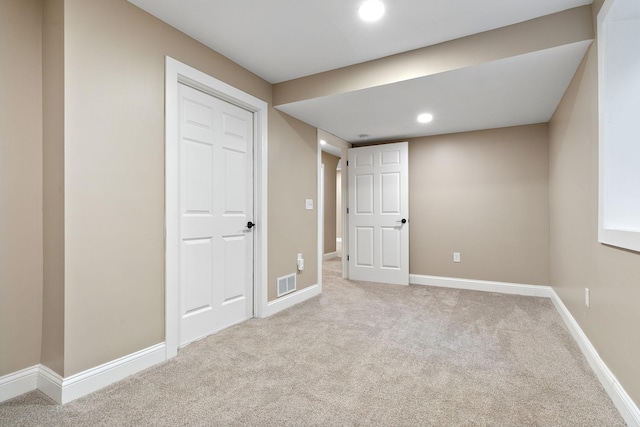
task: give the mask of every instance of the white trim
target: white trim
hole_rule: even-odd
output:
[[[323,259],[325,260],[329,260],[338,257],[337,252],[334,251],[334,252],[327,253],[323,255]]]
[[[341,217],[342,229],[341,234],[342,236],[341,241],[342,245],[341,249],[342,253],[342,279],[348,279],[349,275],[349,263],[347,259],[349,252],[349,247],[348,232],[349,228],[348,205],[349,196],[348,191],[348,148],[342,147],[341,149],[342,153],[341,190],[341,211],[342,219]]]
[[[178,101],[178,83],[184,83],[238,106],[246,109],[254,113],[254,199],[254,221],[257,225],[254,232],[255,239],[254,252],[254,317],[265,317],[267,302],[267,167],[268,104],[261,100],[174,59],[166,56],[165,95],[165,247],[165,334],[167,359],[176,356],[179,343],[178,331],[179,325],[178,298],[178,270],[179,235],[177,209],[178,155],[177,147],[178,125],[177,111]]]
[[[616,34],[615,29],[619,29],[620,15],[625,16],[625,20],[630,19],[639,22],[638,15],[632,16],[632,11],[635,7],[632,2],[619,1],[614,12],[613,6],[618,0],[605,0],[597,16],[598,80],[598,123],[599,132],[598,136],[599,158],[598,168],[599,172],[598,181],[598,242],[638,252],[640,251],[640,231],[632,229],[620,229],[608,223],[610,219],[615,218],[614,207],[617,203],[610,203],[607,199],[623,200],[625,206],[637,205],[636,196],[617,192],[615,182],[609,184],[611,173],[607,170],[634,170],[636,159],[632,158],[628,164],[621,164],[619,159],[615,161],[615,168],[607,160],[613,153],[620,152],[632,155],[631,143],[622,145],[620,141],[612,142],[614,137],[610,135],[611,129],[616,127],[611,121],[607,114],[607,108],[611,107],[611,102],[607,102],[607,98],[611,81],[616,81],[615,61],[611,61],[608,51],[620,51],[625,53],[624,57],[629,57],[629,53],[634,51],[636,44],[632,43],[622,46],[617,45],[610,47],[611,33]],[[632,134],[625,134],[626,140],[631,141],[637,140],[637,131]],[[633,111],[637,103],[630,105],[625,104],[623,109]],[[633,175],[625,180],[634,181]],[[630,156],[626,156],[624,162],[628,161]],[[624,64],[623,68],[628,68],[628,64]],[[626,97],[634,99],[632,94]],[[636,223],[631,225],[636,227],[640,224]],[[623,37],[627,40],[633,37]],[[629,95],[634,92],[628,91]]]
[[[44,365],[40,365],[39,375],[37,381],[37,388],[46,395],[57,403],[59,404],[63,404],[63,397],[62,399],[64,379],[61,376]]]
[[[550,298],[569,330],[581,349],[584,355],[611,399],[625,421],[629,427],[640,427],[640,411],[631,398],[602,359],[567,308],[553,289],[550,292]]]
[[[324,248],[324,207],[325,203],[324,198],[324,175],[325,171],[322,162],[322,147],[318,130],[317,135],[317,204],[317,246],[317,283],[320,288],[320,293],[322,290],[323,276],[322,267]]]
[[[39,367],[37,365],[0,377],[0,403],[28,392],[35,390],[37,387],[37,380]]]
[[[520,295],[540,297],[550,297],[552,288],[548,286],[519,284],[500,282],[477,280],[422,275],[410,274],[410,284],[462,289]]]
[[[316,284],[300,290],[277,299],[268,303],[265,312],[266,312],[265,317],[273,315],[316,296],[321,294],[321,285]]]
[[[37,386],[41,391],[59,404],[64,404],[99,390],[132,375],[165,361],[165,347],[164,342],[153,346],[66,378],[62,377],[44,365],[40,365]]]
[[[66,403],[96,391],[125,378],[160,363],[165,362],[165,344],[161,343],[90,369],[69,377],[64,378],[62,390],[62,404]]]

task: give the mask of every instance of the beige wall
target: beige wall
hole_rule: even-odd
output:
[[[66,243],[65,274],[65,357],[64,375],[68,376],[163,341],[164,331],[164,64],[168,55],[270,103],[272,88],[270,84],[123,0],[104,2],[69,0],[65,2],[65,228]],[[274,294],[277,274],[294,272],[296,252],[304,252],[306,268],[299,282],[299,288],[316,282],[316,211],[304,211],[304,198],[316,198],[316,177],[316,144],[315,129],[271,109],[269,113],[269,296]]]
[[[42,141],[43,151],[43,211],[44,215],[43,230],[43,269],[42,342],[41,363],[61,375],[64,371],[64,261],[65,257],[64,212],[64,0],[48,0],[43,2],[44,7],[43,14],[43,135]]]
[[[277,298],[276,279],[281,276],[297,273],[297,290],[317,284],[318,272],[317,267],[318,249],[317,208],[318,204],[317,197],[317,129],[276,110],[271,110],[269,118],[269,178],[268,189],[269,197],[268,215],[269,219],[268,242],[269,264],[268,281],[269,285],[268,294],[269,302]],[[304,272],[297,272],[297,253],[302,253],[305,263]],[[305,199],[314,199],[314,210],[305,210]]]
[[[550,166],[551,284],[605,362],[634,401],[640,405],[640,373],[637,362],[640,358],[640,341],[638,337],[640,313],[636,305],[640,299],[640,254],[597,243],[598,213],[598,158],[597,49],[594,43],[581,65],[550,123]],[[591,308],[586,308],[584,302],[585,286],[591,291]],[[600,9],[602,1],[595,1],[594,12]]]
[[[549,281],[548,165],[547,124],[541,124],[456,134],[409,139],[410,209],[410,274],[430,275],[527,284],[547,285]],[[453,252],[461,252],[461,263],[453,263]]]
[[[322,151],[322,163],[324,166],[324,254],[332,253],[336,251],[336,234],[337,206],[336,199],[337,195],[336,190],[336,169],[339,158],[328,153]]]
[[[337,214],[336,219],[336,238],[342,239],[342,214],[341,216],[342,208],[342,172],[340,169],[336,174],[336,210]]]
[[[0,140],[0,343],[0,376],[41,362],[66,377],[163,341],[164,337],[164,80],[165,54],[271,103],[272,85],[123,0],[88,2],[80,0],[13,0],[0,3],[0,31],[3,56]],[[269,297],[275,299],[275,277],[295,271],[297,253],[302,252],[307,262],[298,282],[299,289],[317,283],[317,211],[304,209],[304,198],[316,198],[316,129],[269,108]]]
[[[42,58],[42,3],[37,0],[1,0],[0,5],[0,49],[2,53],[0,69],[0,376],[38,364],[40,359],[42,290]]]

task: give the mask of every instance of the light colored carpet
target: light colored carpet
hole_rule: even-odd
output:
[[[39,392],[32,392],[0,405],[0,426],[148,426],[171,425],[208,426],[215,425],[270,426],[293,425],[549,426],[624,426],[623,421],[548,299],[418,286],[405,287],[344,281],[339,276],[339,264],[337,260],[325,263],[324,294],[268,319],[253,319],[182,349],[176,358],[62,407],[54,404]]]

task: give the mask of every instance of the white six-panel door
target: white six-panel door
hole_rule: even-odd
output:
[[[348,175],[349,189],[349,276],[351,280],[358,280],[407,285],[409,281],[408,164],[408,142],[397,143],[349,149]]]
[[[179,205],[180,211],[179,292],[180,322],[178,343],[182,346],[232,325],[253,317],[253,229],[246,226],[253,220],[253,113],[180,83],[179,90]]]

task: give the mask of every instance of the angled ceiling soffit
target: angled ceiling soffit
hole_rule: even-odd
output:
[[[583,6],[516,24],[427,47],[355,65],[276,84],[273,89],[274,103],[276,107],[301,101],[377,87],[456,70],[588,40],[594,40],[594,32],[591,6]]]

